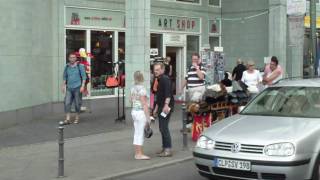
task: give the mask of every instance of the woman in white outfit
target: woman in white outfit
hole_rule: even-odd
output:
[[[259,71],[255,69],[255,65],[254,61],[248,61],[248,65],[247,70],[243,72],[243,75],[241,81],[245,83],[248,87],[248,89],[253,96],[259,92],[259,90],[258,85],[262,83],[262,77]]]
[[[133,143],[135,147],[135,159],[140,160],[148,160],[151,158],[145,155],[144,154],[142,148],[144,140],[144,129],[148,122],[149,123],[150,123],[150,119],[148,106],[147,101],[147,92],[144,86],[143,85],[144,79],[143,75],[140,71],[136,71],[134,74],[134,85],[131,89],[131,93],[132,111],[131,113],[133,121],[134,127],[134,138]]]

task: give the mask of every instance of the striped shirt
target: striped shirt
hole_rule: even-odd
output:
[[[194,66],[191,66],[188,71],[186,77],[185,77],[187,81],[187,88],[191,88],[205,85],[205,79],[202,80],[198,77],[196,69]],[[206,71],[205,66],[204,68],[201,64],[200,66],[200,71],[205,75],[206,75]]]

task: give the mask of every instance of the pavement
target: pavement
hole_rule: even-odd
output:
[[[154,134],[150,139],[146,139],[144,146],[145,154],[151,156],[152,159],[148,161],[140,161],[134,160],[134,149],[132,144],[133,136],[133,129],[129,109],[126,110],[126,123],[114,123],[115,116],[108,116],[108,112],[115,113],[112,109],[109,111],[97,112],[83,116],[87,116],[91,121],[83,121],[78,125],[72,125],[66,126],[64,130],[67,138],[65,141],[65,177],[61,178],[57,178],[58,174],[58,160],[57,123],[61,118],[61,116],[48,117],[47,120],[33,122],[31,125],[27,125],[30,129],[26,130],[22,128],[16,128],[22,132],[17,132],[19,138],[13,138],[15,129],[1,130],[0,136],[5,135],[13,142],[2,144],[0,148],[0,180],[48,180],[52,179],[75,180],[99,180],[118,179],[133,174],[135,174],[158,168],[191,160],[192,156],[191,148],[194,144],[189,136],[189,148],[185,150],[182,144],[182,135],[180,132],[182,125],[182,118],[181,107],[177,106],[171,118],[170,127],[172,133],[173,149],[174,157],[162,158],[156,156],[155,152],[159,150],[161,146],[160,134],[158,130],[158,123],[153,124]],[[34,133],[38,128],[43,128],[40,132]],[[38,138],[38,136],[43,136],[46,138]],[[47,125],[41,125],[42,122]],[[106,121],[109,123],[101,123]]]
[[[151,170],[143,172],[144,173],[134,174],[121,178],[118,179],[120,180],[166,180],[164,179],[173,180],[208,180],[207,178],[200,176],[200,175],[197,171],[196,167],[193,161],[191,160],[175,164],[169,165],[164,167]],[[216,179],[215,177],[215,180],[222,180],[222,178]]]

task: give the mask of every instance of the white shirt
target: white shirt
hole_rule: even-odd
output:
[[[143,110],[143,106],[140,100],[140,97],[145,96],[147,96],[147,94],[146,90],[143,85],[135,85],[131,88],[131,92],[132,108],[135,110]]]
[[[245,83],[246,85],[250,87],[251,86],[257,86],[258,84],[258,83],[262,82],[262,77],[259,71],[255,69],[253,73],[248,73],[248,71],[244,71],[243,74],[241,81]]]

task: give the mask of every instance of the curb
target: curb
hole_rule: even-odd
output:
[[[115,180],[120,178],[123,177],[135,174],[160,168],[170,165],[178,164],[181,163],[192,160],[193,158],[193,156],[189,156],[182,159],[180,159],[169,161],[164,163],[154,164],[156,165],[151,165],[150,167],[135,169],[128,171],[111,175],[104,177],[96,178],[91,180]]]

